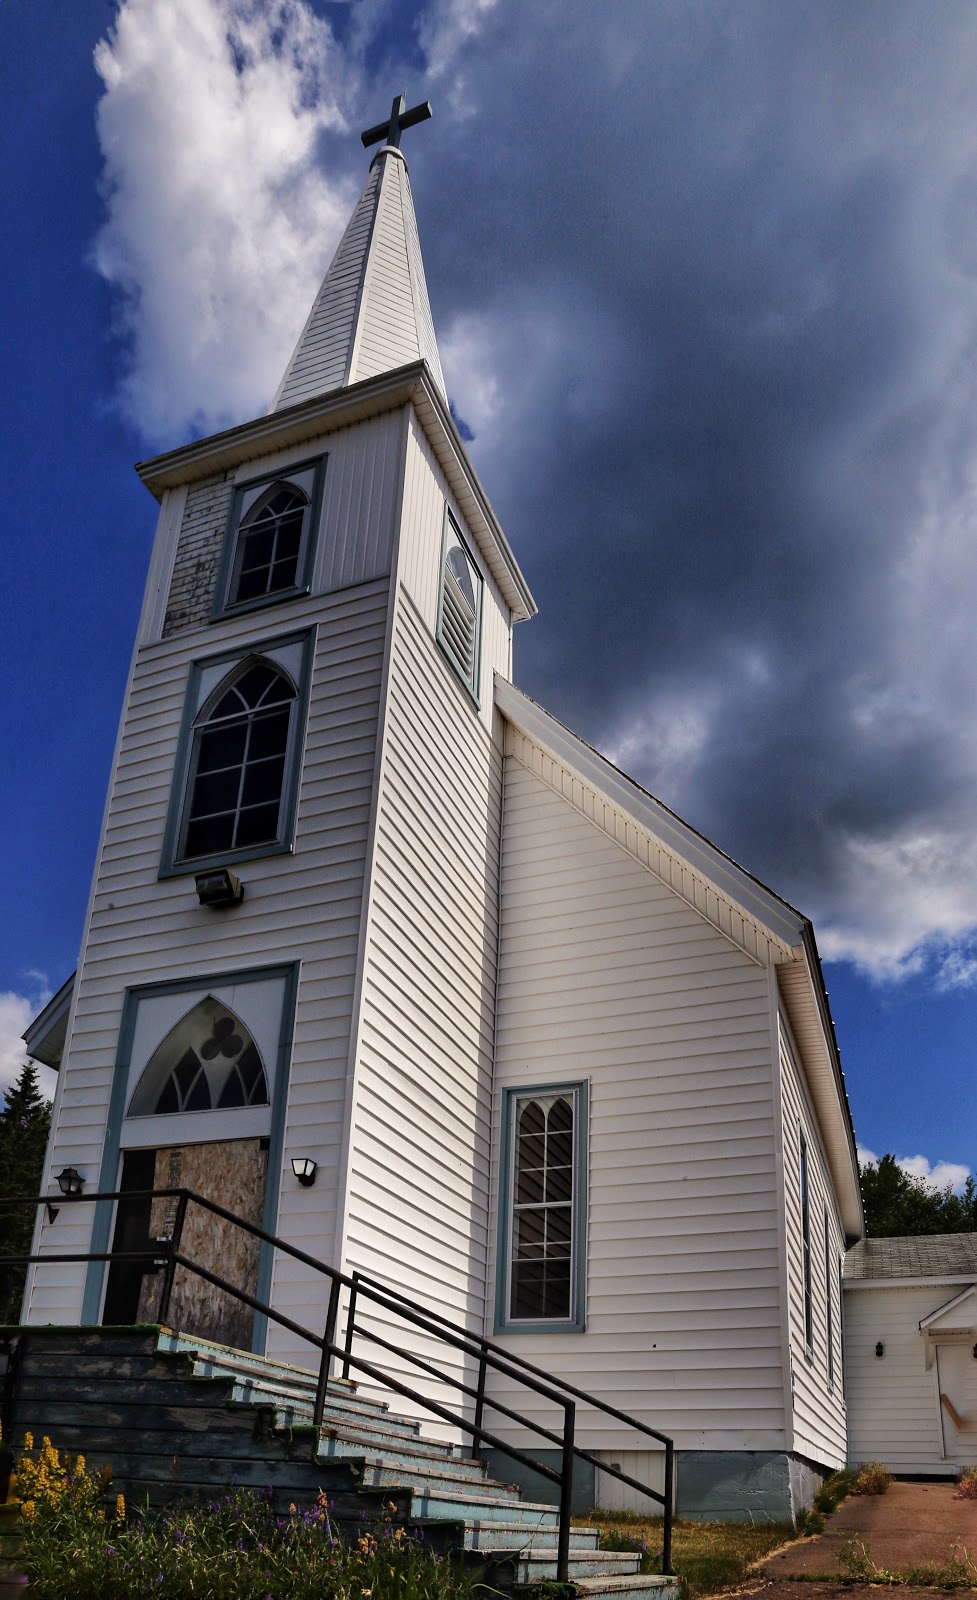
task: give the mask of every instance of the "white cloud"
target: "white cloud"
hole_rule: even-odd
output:
[[[97,115],[108,217],[93,249],[96,268],[122,295],[121,327],[128,349],[122,399],[139,428],[150,440],[168,439],[192,424],[212,429],[266,410],[352,203],[354,193],[341,181],[327,179],[317,165],[317,143],[324,130],[341,128],[350,70],[336,51],[330,30],[301,0],[123,0],[114,25],[95,51],[95,64],[105,86]]]
[[[948,1185],[955,1190],[960,1190],[970,1175],[970,1169],[962,1164],[942,1160],[932,1163],[923,1155],[897,1157],[896,1161],[899,1168],[909,1176],[922,1180],[931,1190],[944,1190]],[[877,1164],[879,1158],[876,1153],[861,1145],[857,1145],[857,1157],[861,1168]]]
[[[28,1025],[51,997],[51,991],[45,988],[25,996],[9,990],[0,994],[0,1094],[17,1079],[27,1056],[22,1036]],[[44,1094],[52,1093],[49,1083],[42,1084]],[[40,1068],[40,1077],[48,1077],[47,1070]]]

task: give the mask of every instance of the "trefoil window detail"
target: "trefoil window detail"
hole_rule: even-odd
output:
[[[506,1146],[504,1169],[509,1176],[503,1203],[499,1322],[510,1329],[540,1325],[568,1329],[582,1326],[585,1175],[586,1085],[572,1085],[507,1095],[504,1135]]]
[[[437,634],[439,642],[452,667],[473,696],[477,699],[483,582],[481,575],[461,536],[453,517],[446,508],[442,555]]]
[[[165,1037],[149,1060],[130,1102],[128,1116],[139,1116],[266,1106],[269,1102],[268,1084],[261,1056],[246,1026],[226,1007],[210,995],[195,1006]]]
[[[187,861],[278,841],[286,763],[297,696],[296,687],[282,669],[260,658],[247,664],[217,689],[195,720],[188,788],[188,802],[179,855]]]

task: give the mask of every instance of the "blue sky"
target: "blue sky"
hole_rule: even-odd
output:
[[[5,559],[2,835],[8,842],[0,952],[0,1072],[10,1075],[30,1010],[74,967],[128,660],[154,528],[155,507],[131,470],[135,459],[265,410],[366,169],[358,130],[384,115],[396,90],[433,101],[436,119],[405,138],[448,390],[473,436],[471,452],[540,602],[540,617],[517,635],[516,680],[816,922],[860,1143],[959,1176],[974,1165],[977,1010],[977,622],[977,138],[972,111],[977,29],[970,3],[884,1],[783,7],[779,0],[622,0],[612,14],[578,0],[529,7],[512,0],[72,0],[0,0],[0,163],[12,228],[0,265]]]

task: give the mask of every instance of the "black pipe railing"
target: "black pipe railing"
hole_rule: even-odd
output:
[[[96,1204],[142,1200],[177,1199],[172,1235],[144,1251],[54,1252],[0,1256],[0,1266],[76,1262],[146,1263],[146,1270],[163,1270],[158,1321],[169,1326],[176,1270],[181,1267],[300,1337],[320,1352],[313,1414],[314,1426],[322,1425],[333,1359],[342,1362],[342,1377],[349,1378],[350,1369],[415,1404],[471,1437],[475,1450],[484,1445],[503,1453],[559,1486],[557,1580],[568,1581],[573,1468],[575,1460],[583,1460],[663,1506],[662,1573],[672,1573],[671,1549],[674,1488],[674,1447],[671,1439],[587,1392],[556,1377],[486,1337],[475,1334],[364,1273],[345,1274],[203,1196],[184,1188],[163,1188],[144,1191],[106,1191],[89,1195],[0,1197],[0,1205]],[[329,1298],[321,1336],[181,1252],[187,1209],[192,1203],[329,1279]],[[605,1462],[575,1442],[577,1400],[664,1446],[665,1468],[662,1493]],[[474,1386],[356,1320],[362,1302],[426,1334],[477,1366]],[[471,1419],[417,1390],[353,1351],[356,1337],[399,1357],[474,1402]],[[486,1383],[491,1371],[539,1396],[562,1412],[562,1429],[551,1429],[490,1394]],[[558,1470],[499,1437],[484,1424],[487,1407],[556,1447],[560,1462]],[[348,1292],[343,1341],[337,1339],[343,1290]]]

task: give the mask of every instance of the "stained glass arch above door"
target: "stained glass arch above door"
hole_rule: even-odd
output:
[[[128,1107],[128,1117],[219,1110],[267,1105],[269,1101],[268,1083],[261,1055],[248,1029],[224,1003],[209,995],[195,1004],[156,1047],[139,1080]]]

